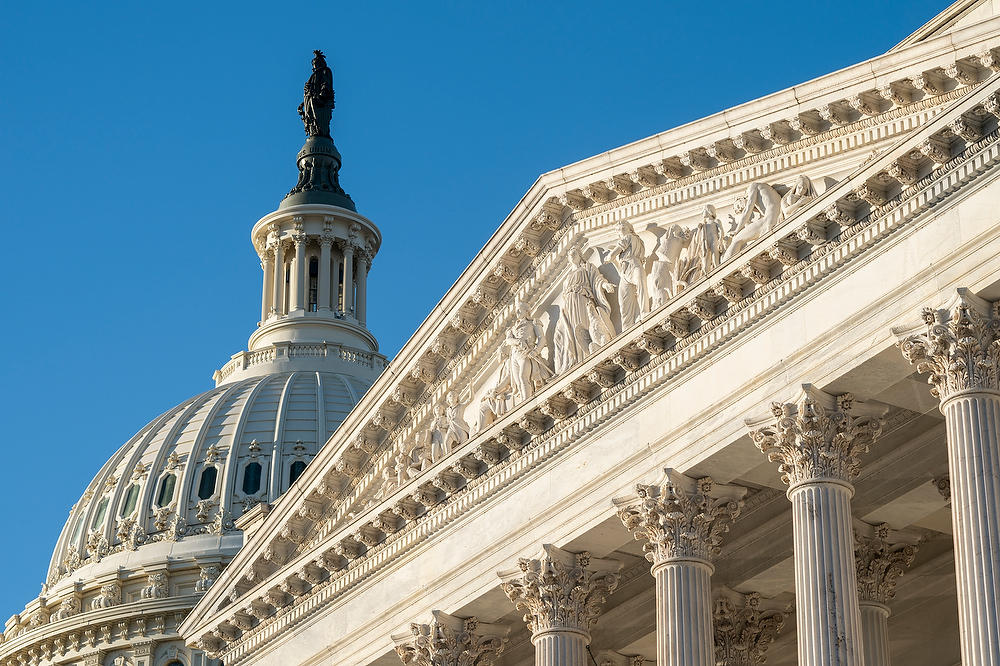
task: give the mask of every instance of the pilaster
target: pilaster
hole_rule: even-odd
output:
[[[719,552],[723,534],[740,511],[745,488],[715,484],[710,477],[695,479],[666,468],[663,480],[653,485],[638,484],[634,495],[615,499],[620,519],[637,540],[644,541],[643,549],[652,566],[656,589],[657,663],[666,666],[715,666],[712,620],[711,578],[714,569],[711,559]]]
[[[592,558],[588,552],[574,553],[546,544],[535,558],[519,558],[517,569],[499,573],[502,589],[519,611],[525,611],[524,619],[532,636],[538,666],[586,666],[588,662],[587,647],[590,642],[590,629],[595,625],[607,598],[617,586],[622,563],[615,560]]]

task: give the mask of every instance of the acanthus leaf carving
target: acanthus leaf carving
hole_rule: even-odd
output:
[[[541,249],[540,245],[535,241],[522,235],[514,242],[514,248],[519,252],[531,257],[535,257],[540,253]]]
[[[519,558],[518,569],[500,573],[502,590],[518,610],[525,613],[524,618],[529,630],[533,633],[556,629],[567,629],[588,633],[598,619],[607,597],[617,588],[622,563],[612,560],[592,558],[589,552],[573,553],[548,545],[543,545],[542,553],[535,558]]]
[[[884,409],[855,402],[851,394],[833,396],[808,385],[803,385],[801,393],[793,402],[772,404],[772,418],[757,422],[749,422],[751,440],[773,462],[778,462],[782,481],[792,486],[819,479],[836,480],[850,484],[860,469],[860,458],[882,432]]]
[[[734,593],[720,595],[715,604],[713,615],[716,660],[718,664],[746,666],[759,666],[766,662],[765,653],[784,625],[785,617],[790,609],[776,610],[764,610],[760,608],[761,597],[759,593],[752,592],[745,595]]]
[[[416,666],[492,666],[505,647],[509,628],[503,625],[480,623],[475,617],[460,618],[434,610],[430,624],[414,623],[410,625],[410,632],[392,636],[397,654],[404,664]]]
[[[942,309],[925,308],[922,314],[923,324],[917,333],[903,329],[893,329],[900,339],[898,344],[904,357],[921,373],[927,373],[932,394],[942,400],[964,391],[1000,391],[1000,321],[997,304],[987,302],[965,289],[960,289],[950,304]]]
[[[667,468],[661,481],[651,485],[638,484],[634,495],[614,499],[619,518],[636,539],[642,541],[646,559],[655,565],[676,559],[698,559],[709,563],[719,551],[723,536],[741,510],[746,488],[716,484],[709,476],[696,479]]]
[[[896,541],[890,537],[890,528],[886,523],[873,525],[863,524],[857,526],[855,532],[855,556],[856,560],[859,600],[885,605],[894,597],[897,580],[913,562],[917,549],[915,544]]]
[[[922,154],[932,160],[937,164],[944,164],[952,158],[950,144],[947,140],[937,136],[933,136],[925,139],[919,144],[918,149]]]

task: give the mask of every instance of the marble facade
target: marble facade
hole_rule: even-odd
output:
[[[997,369],[1000,232],[991,197],[999,194],[1000,18],[976,3],[956,3],[921,34],[873,60],[543,176],[447,295],[316,458],[296,497],[280,501],[182,628],[192,644],[231,664],[622,664],[706,665],[735,664],[999,664],[997,502]],[[316,579],[274,604],[268,592],[309,573]],[[281,535],[291,526],[304,536],[293,544]],[[266,602],[265,617],[245,618]]]

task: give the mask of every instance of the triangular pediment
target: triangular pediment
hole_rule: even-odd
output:
[[[541,176],[313,462],[295,489],[283,497],[187,623],[186,631],[226,651],[214,629],[221,623],[255,631],[313,588],[348,593],[360,566],[379,566],[457,521],[465,506],[497,491],[524,470],[544,439],[556,451],[564,428],[587,429],[587,406],[603,395],[620,391],[646,367],[661,364],[661,378],[690,366],[695,358],[752,324],[751,305],[807,271],[833,270],[844,253],[860,251],[879,238],[868,227],[919,195],[921,188],[994,135],[1000,108],[1000,74],[980,57],[1000,45],[971,34],[957,43],[947,34],[948,50],[907,49],[883,62],[872,61]]]

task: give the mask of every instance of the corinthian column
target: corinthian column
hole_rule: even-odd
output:
[[[391,636],[396,645],[395,649],[404,664],[413,664],[417,666],[492,666],[504,648],[510,628],[505,625],[480,623],[476,618],[459,618],[434,609],[430,624],[410,624],[410,633]]]
[[[304,310],[306,301],[306,274],[308,271],[308,266],[305,258],[306,240],[306,234],[297,231],[293,236],[295,250],[291,276],[292,280],[290,310]]]
[[[273,256],[269,248],[264,250],[261,263],[263,274],[262,296],[261,319],[261,326],[265,322],[272,310],[272,301],[274,281],[274,261]]]
[[[524,615],[535,649],[535,666],[588,666],[587,646],[590,642],[590,630],[596,622],[607,597],[617,586],[622,563],[614,560],[592,558],[588,552],[574,553],[547,544],[542,546],[542,551],[535,559],[519,558],[519,569],[499,573],[504,593]]]
[[[719,552],[722,536],[741,509],[744,487],[715,485],[710,477],[694,479],[667,468],[663,480],[653,485],[637,484],[635,495],[614,499],[620,519],[637,540],[645,541],[643,548],[652,566],[656,592],[657,664],[661,666],[715,666],[712,618],[711,578],[714,569],[711,558]]]
[[[716,666],[758,666],[766,662],[765,653],[770,644],[778,634],[784,625],[786,610],[761,610],[760,606],[761,598],[759,593],[753,592],[745,595],[726,590],[716,601],[714,612],[715,662]]]
[[[888,666],[891,662],[888,635],[889,600],[894,596],[897,579],[913,561],[917,547],[908,543],[890,543],[890,527],[884,523],[872,526],[859,522],[856,531],[856,560],[865,666]]]
[[[803,384],[803,391],[794,402],[772,405],[772,417],[760,422],[749,422],[751,439],[773,462],[777,462],[793,509],[794,555],[799,666],[862,666],[861,628],[853,540],[851,501],[854,491],[852,482],[860,468],[859,458],[882,431],[881,411],[854,405],[851,395],[834,396]]]
[[[922,324],[911,328],[895,329],[903,356],[921,371],[929,373],[932,394],[940,399],[940,410],[945,416],[948,451],[962,659],[964,666],[1000,666],[1000,497],[1000,348],[1000,321],[996,304],[988,302],[961,288],[948,306],[942,310],[924,309]]]
[[[276,315],[282,315],[284,312],[284,297],[285,269],[283,255],[283,247],[279,238],[275,243],[274,248],[274,267],[273,272],[274,278],[274,282],[271,311]]]

